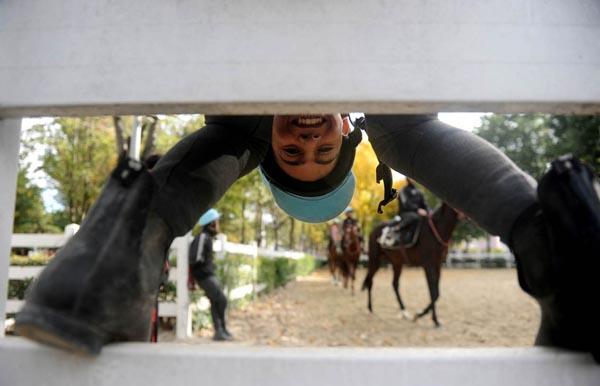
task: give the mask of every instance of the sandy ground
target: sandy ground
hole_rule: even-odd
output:
[[[364,346],[371,347],[394,346],[453,346],[472,347],[495,346],[532,346],[540,317],[536,303],[518,288],[515,269],[447,269],[442,272],[441,287],[441,297],[437,302],[438,317],[443,327],[435,328],[429,314],[416,322],[402,319],[391,285],[391,270],[381,269],[374,278],[373,299],[374,314],[370,314],[366,308],[367,294],[358,290],[367,271],[361,270],[357,273],[356,293],[353,297],[349,291],[332,284],[328,272],[321,270],[261,297],[256,301],[242,308],[233,310],[229,313],[229,325],[237,344],[246,345],[295,346]],[[419,268],[404,268],[400,282],[402,299],[412,315],[428,305],[429,297],[423,271]],[[211,330],[202,330],[190,343],[210,343]]]

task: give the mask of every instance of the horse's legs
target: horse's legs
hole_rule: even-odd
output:
[[[379,257],[374,257],[374,258],[370,256],[369,259],[368,270],[367,275],[364,280],[362,287],[363,290],[366,289],[368,290],[368,308],[370,312],[373,312],[372,305],[372,296],[371,292],[373,284],[373,278],[375,274],[378,270],[380,266],[379,261]]]
[[[354,289],[354,287],[356,276],[356,272],[358,263],[358,259],[357,259],[351,263],[351,293],[354,297],[355,292]]]
[[[435,308],[435,303],[439,297],[439,289],[440,267],[433,265],[429,264],[425,264],[424,267],[426,277],[431,299],[431,303],[420,313],[415,317],[415,320],[425,315],[430,311],[432,311],[432,319],[436,327],[441,326],[437,319],[437,316]]]
[[[394,271],[393,276],[393,281],[392,286],[399,304],[400,310],[403,318],[410,318],[409,314],[405,309],[405,307],[401,298],[399,290],[399,280],[402,270],[402,266],[403,265],[399,264],[393,266]]]

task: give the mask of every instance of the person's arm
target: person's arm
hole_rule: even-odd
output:
[[[510,231],[518,216],[526,209],[536,203],[535,181],[521,170],[501,152],[483,139],[467,131],[455,128],[438,120],[435,115],[367,115],[367,132],[371,143],[379,158],[393,169],[416,180],[449,204],[465,213],[490,233],[499,235],[506,241],[510,236]]]
[[[201,241],[202,239],[201,252],[202,260],[204,264],[208,264],[212,263],[213,259],[213,241],[212,237],[208,236],[209,235],[203,233],[202,236]]]
[[[425,215],[429,212],[429,208],[425,200],[423,193],[418,190],[417,189],[418,195],[418,208],[424,211]]]
[[[215,204],[235,181],[258,166],[264,157],[270,145],[272,118],[264,116],[207,116],[205,127],[184,138],[163,156],[151,171],[156,184],[156,195],[152,206],[170,226],[175,235],[182,235],[192,227],[200,215]]]
[[[196,262],[196,258],[198,249],[198,236],[195,236],[190,245],[188,252],[188,264],[191,265]]]

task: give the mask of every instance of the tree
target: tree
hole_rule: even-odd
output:
[[[596,171],[600,171],[600,116],[556,116],[549,116],[547,120],[549,128],[553,130],[553,134],[555,138],[550,154],[553,158],[566,153],[571,153],[590,165]]]
[[[392,218],[397,213],[397,205],[393,202],[384,207],[384,214],[378,214],[377,209],[379,202],[384,198],[384,191],[383,182],[377,183],[375,174],[376,168],[379,162],[369,141],[363,141],[358,146],[356,150],[355,161],[352,170],[356,180],[356,187],[351,206],[355,211],[364,234],[368,234],[376,223]],[[404,180],[394,182],[394,186],[397,190],[405,184]]]
[[[28,164],[20,168],[18,172],[16,200],[13,227],[13,232],[18,233],[36,233],[61,232],[60,228],[51,226],[43,204],[42,195],[41,197],[42,189],[33,184],[27,176]]]
[[[600,116],[573,116],[530,114],[515,114],[511,115],[492,115],[482,118],[482,126],[474,132],[495,145],[525,171],[538,179],[546,169],[548,163],[562,154],[571,153],[585,161],[597,171],[600,167]]]
[[[491,115],[482,118],[482,125],[474,132],[496,146],[522,169],[534,177],[538,177],[544,172],[548,158],[548,150],[555,140],[552,130],[547,127],[547,116],[538,114],[527,115],[519,114],[512,115]]]
[[[49,124],[36,126],[31,140],[44,146],[44,153],[42,157],[42,169],[49,178],[51,184],[58,192],[58,200],[65,208],[69,222],[80,223],[99,194],[103,184],[116,162],[117,158],[114,151],[114,134],[111,127],[110,119],[95,117],[91,118],[58,118]]]

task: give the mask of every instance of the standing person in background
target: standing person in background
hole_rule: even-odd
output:
[[[228,331],[226,327],[225,312],[227,305],[227,298],[223,292],[219,281],[214,272],[215,271],[213,247],[213,240],[218,231],[218,221],[221,215],[216,209],[210,209],[201,216],[198,222],[202,228],[200,233],[194,238],[190,246],[189,253],[189,263],[192,274],[199,287],[203,289],[210,302],[211,315],[214,328],[214,333],[213,340],[220,341],[230,340],[234,338]]]

